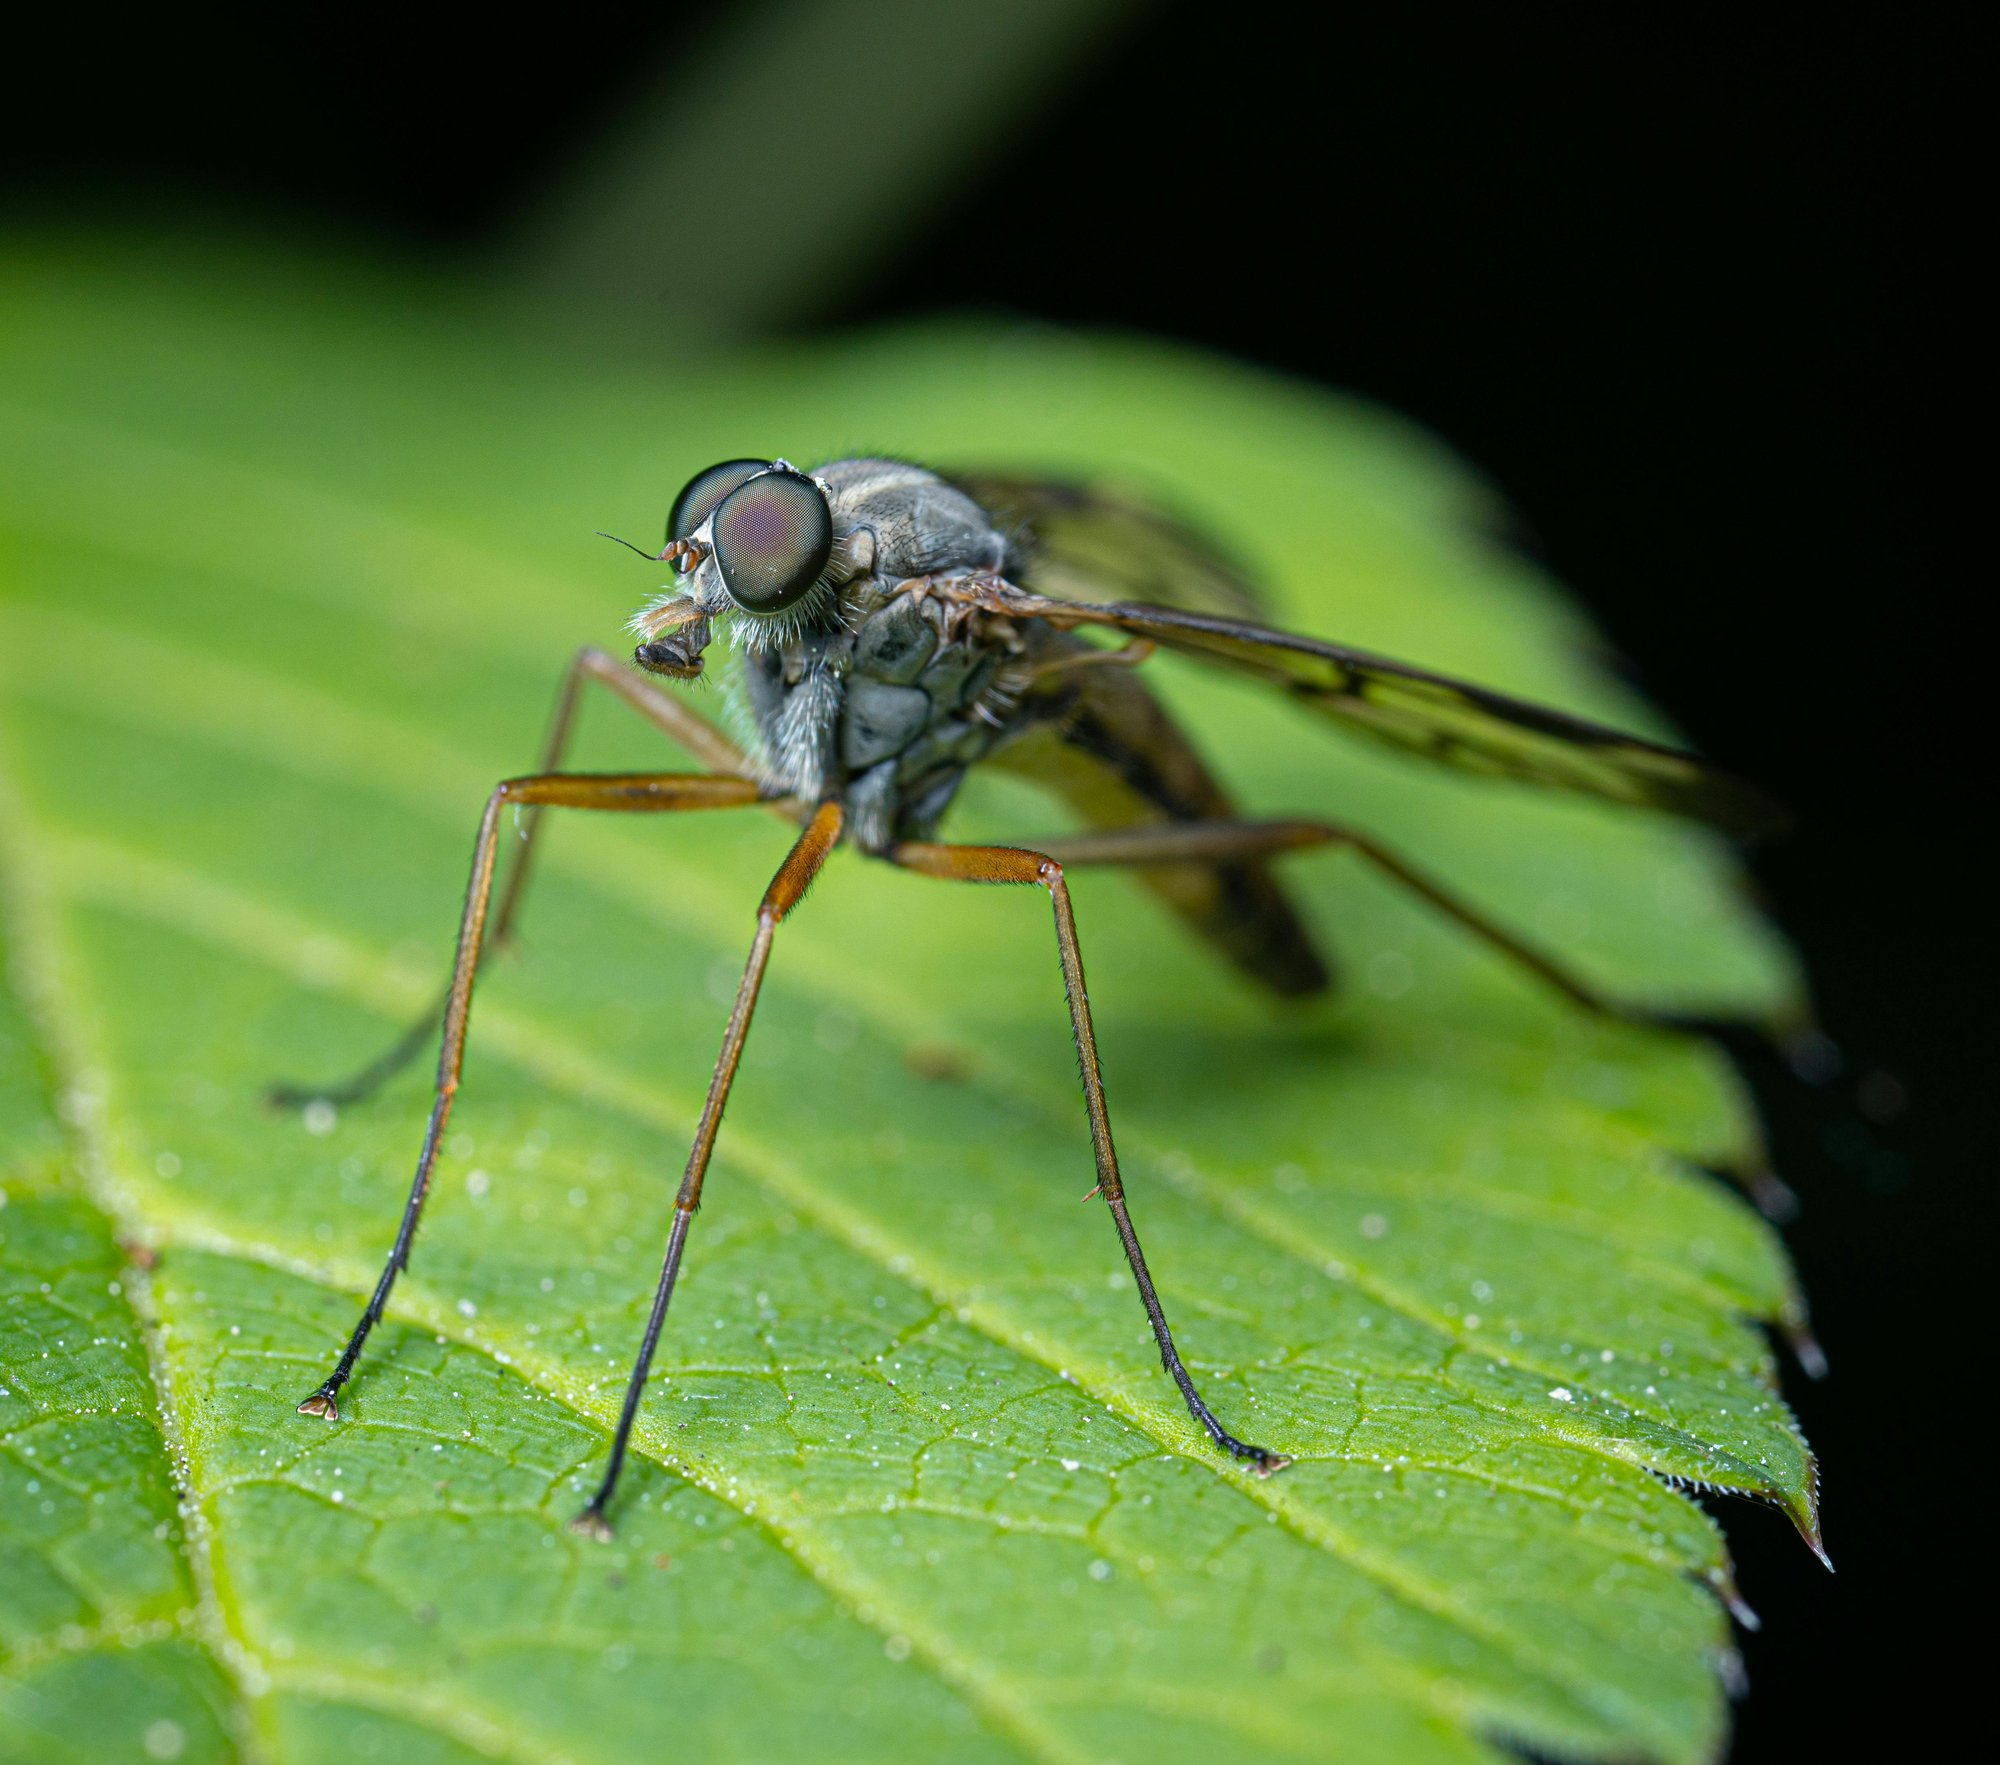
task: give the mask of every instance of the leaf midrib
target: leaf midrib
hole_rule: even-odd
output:
[[[20,830],[24,822],[13,784],[14,770],[4,728],[0,728],[0,920],[4,920],[12,971],[9,976],[28,1026],[39,1043],[52,1089],[87,1069],[80,1027],[61,1010],[58,977],[63,966],[57,943],[56,913],[47,884]],[[200,1504],[182,1503],[181,1557],[196,1601],[190,1633],[236,1697],[238,1739],[248,1727],[256,1706],[247,1681],[242,1650],[231,1635],[215,1590],[208,1519]],[[159,1337],[147,1271],[129,1263],[117,1296],[142,1344],[163,1451],[160,1473],[177,1496],[185,1494],[172,1467],[192,1464],[170,1397],[170,1371]],[[121,1216],[93,1192],[104,1161],[87,1122],[66,1122],[60,1131],[77,1152],[86,1197],[115,1228]],[[62,1121],[61,1112],[50,1108],[50,1119]]]

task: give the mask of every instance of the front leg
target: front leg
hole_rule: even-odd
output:
[[[539,768],[544,776],[562,772],[584,686],[593,682],[603,686],[673,742],[718,775],[751,778],[757,769],[735,744],[693,710],[594,645],[578,649],[565,674]],[[279,1108],[303,1108],[317,1103],[343,1106],[366,1100],[408,1065],[435,1036],[450,999],[450,986],[422,1010],[388,1049],[346,1079],[319,1084],[278,1083],[266,1095]],[[489,951],[511,944],[537,847],[540,808],[532,805],[524,811],[521,846],[503,884],[499,908],[486,941]]]
[[[603,1477],[588,1505],[570,1522],[573,1530],[604,1543],[613,1535],[606,1513],[626,1456],[650,1368],[677,1281],[687,1237],[749,1030],[777,927],[800,901],[841,837],[844,821],[841,805],[829,800],[816,811],[768,888],[759,909],[756,932],[697,1127],[678,1195],[655,1296],[628,1385]]]
[[[444,1012],[443,1038],[434,1098],[411,1188],[391,1252],[358,1324],[329,1377],[297,1407],[303,1413],[338,1420],[337,1394],[349,1379],[366,1340],[382,1314],[398,1273],[406,1266],[460,1078],[474,981],[484,948],[501,814],[509,807],[561,806],[627,812],[664,812],[749,806],[761,801],[758,786],[743,778],[670,774],[600,775],[546,774],[505,781],[492,792],[481,819]]]

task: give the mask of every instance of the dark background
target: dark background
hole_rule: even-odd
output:
[[[1702,747],[1770,785],[1800,812],[1800,832],[1752,858],[1774,910],[1804,948],[1830,1031],[1908,1087],[1908,1112],[1870,1137],[1779,1089],[1768,1098],[1781,1169],[1805,1200],[1788,1232],[1834,1370],[1816,1387],[1788,1367],[1787,1388],[1822,1459],[1831,1580],[1776,1516],[1735,1502],[1723,1513],[1762,1632],[1743,1639],[1753,1692],[1739,1714],[1737,1759],[1902,1751],[1962,1683],[1946,1658],[1974,1580],[1983,1456],[1965,1462],[1980,1400],[1967,1312],[1985,1173],[1974,1163],[1970,1098],[1996,1052],[1985,1009],[1993,846],[1972,712],[1991,690],[1971,643],[1968,484],[1946,437],[1974,408],[1951,169],[1961,158],[1963,45],[1884,25],[1844,32],[1620,14],[1615,20],[1414,14],[1231,34],[1212,9],[1141,7],[1023,104],[950,191],[927,194],[893,247],[798,322],[855,324],[952,303],[1172,334],[1367,394],[1428,424],[1490,473],[1519,509],[1524,537],[1588,603],[1647,688]],[[530,40],[434,38],[405,23],[394,42],[307,14],[265,17],[255,42],[86,35],[52,43],[1,125],[7,207],[46,216],[232,210],[342,228],[441,258],[475,254],[653,78],[721,26],[654,13],[642,24],[603,19]]]

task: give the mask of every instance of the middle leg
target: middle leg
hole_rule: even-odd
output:
[[[993,884],[1037,884],[1048,891],[1053,905],[1057,943],[1083,1086],[1098,1182],[1093,1194],[1101,1195],[1110,1211],[1159,1349],[1163,1366],[1177,1386],[1191,1415],[1220,1449],[1250,1463],[1259,1476],[1268,1476],[1290,1462],[1286,1456],[1237,1438],[1222,1426],[1201,1396],[1180,1357],[1129,1212],[1112,1135],[1071,900],[1061,865],[1044,853],[1018,848],[907,842],[892,847],[886,856],[900,867],[945,880]]]

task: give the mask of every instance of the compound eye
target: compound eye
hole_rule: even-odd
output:
[[[709,467],[692,478],[675,500],[668,518],[666,536],[667,543],[688,539],[703,524],[726,497],[752,477],[770,469],[770,462],[757,460],[732,460]]]
[[[730,597],[746,612],[766,615],[780,613],[802,601],[819,581],[831,555],[834,537],[830,510],[824,495],[811,480],[795,472],[762,468],[759,475],[728,494],[714,512],[711,531],[716,563]]]

